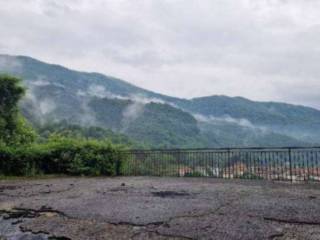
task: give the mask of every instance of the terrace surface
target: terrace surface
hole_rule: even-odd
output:
[[[230,180],[207,178],[168,178],[146,177],[118,177],[116,178],[63,178],[21,181],[23,180],[8,180],[0,181],[0,239],[124,239],[254,239],[320,239],[320,184],[297,184],[247,180]]]

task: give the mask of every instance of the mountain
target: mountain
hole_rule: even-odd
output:
[[[218,119],[225,118],[227,122],[230,121],[243,123],[246,122],[248,127],[252,127],[268,129],[271,131],[296,138],[307,142],[320,143],[320,111],[309,107],[292,105],[291,104],[271,102],[256,102],[240,97],[231,98],[226,96],[212,96],[210,97],[195,98],[179,106],[189,111],[195,113],[205,116],[213,116]]]
[[[214,96],[190,99],[181,99],[160,94],[137,87],[120,79],[96,73],[74,71],[58,65],[48,64],[26,56],[18,56],[0,55],[0,73],[5,73],[20,77],[27,88],[27,94],[21,103],[22,112],[35,126],[54,125],[62,121],[87,127],[92,126],[109,129],[128,136],[132,139],[153,147],[217,147],[252,146],[274,146],[307,145],[320,143],[320,111],[308,107],[272,102],[256,102],[240,97]]]

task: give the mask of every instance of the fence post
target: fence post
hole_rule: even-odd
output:
[[[181,163],[181,151],[179,148],[178,153],[178,169],[177,173],[178,177],[180,177],[180,173]]]
[[[116,155],[116,176],[119,176],[121,174],[120,171],[121,162],[120,157],[120,153],[119,153],[117,154]]]
[[[290,169],[290,178],[291,182],[293,182],[293,178],[292,165],[292,152],[291,148],[288,148],[289,159]]]
[[[231,172],[230,174],[231,168],[231,162],[230,164],[231,158],[231,151],[229,147],[227,151],[228,155],[228,164],[227,162],[228,166],[228,177],[230,180],[231,176]]]

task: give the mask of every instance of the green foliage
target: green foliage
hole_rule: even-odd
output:
[[[242,175],[238,177],[241,179],[253,179],[260,180],[264,178],[262,177],[257,175],[249,172],[246,172]]]
[[[184,175],[186,177],[201,177],[204,175],[199,172],[195,171],[192,172],[189,172]]]
[[[0,146],[0,174],[9,175],[23,175],[46,174],[60,174],[83,175],[100,176],[98,175],[111,176],[118,174],[123,160],[121,154],[120,148],[110,143],[101,141],[72,139],[56,135],[51,137],[47,143],[43,144],[34,144],[26,146],[13,147],[11,146]]]
[[[16,114],[18,111],[17,104],[21,97],[23,96],[25,92],[24,88],[19,84],[21,84],[21,80],[17,78],[9,76],[10,75],[0,75],[0,113],[3,119],[9,118],[8,119],[13,115],[11,114]]]
[[[90,140],[108,140],[114,144],[118,144],[128,146],[133,146],[135,143],[129,138],[126,135],[118,133],[114,133],[112,130],[93,126],[85,127],[78,125],[74,124],[70,124],[66,121],[62,121],[57,123],[45,124],[37,127],[37,131],[42,141],[46,141],[50,135],[54,134],[58,134],[60,136],[71,138]]]
[[[16,128],[14,134],[8,139],[7,144],[10,145],[22,145],[29,144],[33,143],[36,139],[37,138],[37,134],[36,133],[32,127],[27,121],[24,117],[19,114],[18,115],[16,122]]]
[[[17,78],[6,75],[0,75],[0,142],[10,145],[23,144],[32,142],[35,138],[35,134],[24,118],[19,114],[18,102],[25,93],[25,89],[21,85],[21,80]]]

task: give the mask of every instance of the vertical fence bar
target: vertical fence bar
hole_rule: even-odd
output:
[[[317,175],[316,173],[317,179],[318,182],[320,180],[319,177],[320,177],[319,174],[319,158],[318,154],[319,154],[317,150],[316,153],[316,171]]]
[[[293,175],[292,170],[292,158],[291,153],[292,155],[291,151],[292,152],[291,148],[288,148],[288,155],[289,159],[290,173],[290,178],[292,183],[293,181],[293,176],[292,173]]]
[[[227,158],[228,164],[227,162],[228,166],[228,177],[230,180],[231,176],[231,153],[229,148],[227,154]]]
[[[179,170],[181,165],[181,161],[183,154],[180,149],[178,153],[178,158],[176,166],[176,173],[179,177]]]
[[[310,161],[310,152],[307,152],[306,155],[306,160],[307,158],[306,163],[306,176],[308,182],[309,180],[309,175]]]

